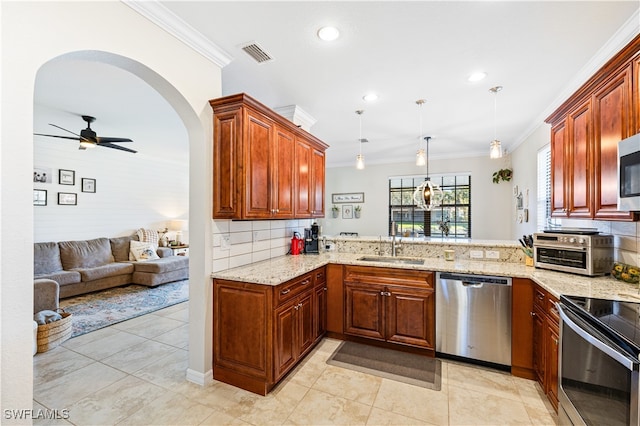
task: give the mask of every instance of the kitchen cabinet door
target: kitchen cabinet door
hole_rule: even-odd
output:
[[[298,138],[296,140],[295,166],[296,180],[296,191],[295,216],[299,218],[308,218],[312,217],[312,185],[311,178],[312,156],[312,147],[302,139]]]
[[[213,218],[237,218],[241,215],[238,197],[238,183],[236,179],[236,172],[238,165],[241,161],[242,147],[240,138],[242,118],[242,110],[238,108],[230,111],[221,112],[214,115],[214,134],[213,155],[214,160],[213,175]]]
[[[546,357],[545,330],[545,316],[543,310],[536,306],[534,306],[533,313],[533,368],[535,372],[537,380],[541,385],[544,390],[545,388],[545,383],[546,379],[545,374],[546,363],[545,361]]]
[[[555,324],[552,320],[548,320],[546,330],[547,365],[546,372],[546,390],[548,399],[554,407],[557,412],[558,409],[558,361],[559,341],[558,324]]]
[[[516,376],[531,379],[535,379],[535,375],[533,363],[533,331],[534,323],[533,310],[534,284],[531,280],[520,278],[513,278],[512,283],[512,340],[511,373]]]
[[[367,283],[357,283],[345,282],[344,286],[345,294],[345,322],[344,320],[345,333],[379,340],[385,340],[384,319],[384,313],[385,307],[383,294],[384,290],[383,286]]]
[[[551,134],[551,184],[552,188],[551,201],[551,213],[553,217],[567,217],[567,205],[568,201],[566,197],[567,190],[566,183],[569,174],[567,156],[567,129],[566,122],[563,121],[552,127]]]
[[[633,93],[634,93],[632,103],[633,101],[633,110],[636,114],[633,114],[632,130],[631,135],[635,134],[640,133],[640,53],[632,60],[633,72],[633,79],[632,88],[634,88]]]
[[[312,206],[311,209],[311,216],[315,218],[323,218],[325,209],[324,205],[325,195],[325,152],[314,148],[312,155],[312,176],[310,181]]]
[[[289,368],[295,364],[297,357],[297,344],[296,331],[297,327],[296,320],[296,313],[299,300],[295,299],[276,309],[274,326],[275,330],[274,366],[275,370],[275,381],[289,369]]]
[[[387,286],[386,291],[386,337],[388,341],[434,349],[435,337],[435,295],[434,290],[395,286]]]
[[[595,175],[594,195],[595,207],[595,219],[605,219],[632,220],[634,214],[617,210],[618,181],[617,174],[617,145],[619,141],[631,135],[633,117],[632,102],[632,65],[630,63],[621,69],[593,95],[594,113],[594,154],[593,158]]]
[[[274,166],[273,171],[272,218],[289,218],[294,217],[294,200],[295,170],[294,166],[295,156],[295,138],[293,134],[278,126],[277,125],[273,151],[274,156],[272,160]]]
[[[568,210],[569,217],[584,218],[593,218],[593,175],[591,159],[593,145],[591,107],[591,100],[589,99],[568,115],[569,141],[569,153],[567,158],[569,162],[569,176],[566,195],[569,201]]]
[[[244,162],[246,166],[245,175],[245,208],[244,217],[249,218],[270,218],[272,214],[272,206],[271,197],[272,185],[271,176],[272,170],[271,159],[274,136],[274,123],[266,117],[247,109],[245,121],[246,125],[245,129],[249,143],[245,144],[245,155]]]
[[[327,306],[326,326],[329,333],[333,333],[339,335],[344,333],[344,319],[345,315],[344,300],[343,266],[336,264],[330,264],[326,266],[326,270]]]

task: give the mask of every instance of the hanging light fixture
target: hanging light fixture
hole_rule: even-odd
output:
[[[497,93],[504,88],[501,86],[495,86],[488,90],[494,94],[494,140],[490,144],[490,158],[493,159],[501,158],[503,154],[502,151],[501,142],[497,138],[497,103]]]
[[[415,102],[419,107],[419,118],[420,128],[418,149],[416,155],[416,166],[425,166],[427,160],[425,151],[422,147],[423,134],[422,109],[423,104],[426,103],[426,99],[420,99]]]
[[[359,146],[359,153],[356,158],[356,167],[359,171],[365,168],[364,157],[362,154],[362,141],[363,143],[362,134],[362,115],[364,111],[364,110],[355,110],[356,114],[358,114],[359,118],[359,140],[358,138]]]
[[[429,144],[431,137],[429,136],[423,138],[426,142],[426,170],[427,174],[424,182],[417,187],[416,188],[413,195],[414,202],[419,209],[430,211],[442,204],[443,192],[439,186],[432,183],[429,176]]]

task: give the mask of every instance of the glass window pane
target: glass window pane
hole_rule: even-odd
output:
[[[456,184],[456,176],[444,176],[442,179],[442,185],[451,186],[455,186]]]
[[[470,183],[470,176],[468,175],[459,175],[461,176],[456,176],[456,184],[459,185],[469,185]]]

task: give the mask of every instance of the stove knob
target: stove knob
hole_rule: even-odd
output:
[[[575,243],[576,241],[576,239],[572,237],[570,239],[569,237],[569,242],[571,243]]]
[[[585,239],[583,238],[579,238],[578,241],[578,243],[582,245],[585,244]]]

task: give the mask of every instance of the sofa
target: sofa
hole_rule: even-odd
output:
[[[59,283],[59,297],[64,298],[128,284],[139,284],[149,286],[155,286],[188,278],[188,256],[172,256],[172,249],[160,247],[156,250],[158,258],[141,261],[130,260],[130,249],[131,241],[138,241],[137,235],[113,238],[98,238],[90,240],[34,243],[34,279],[49,279]]]

